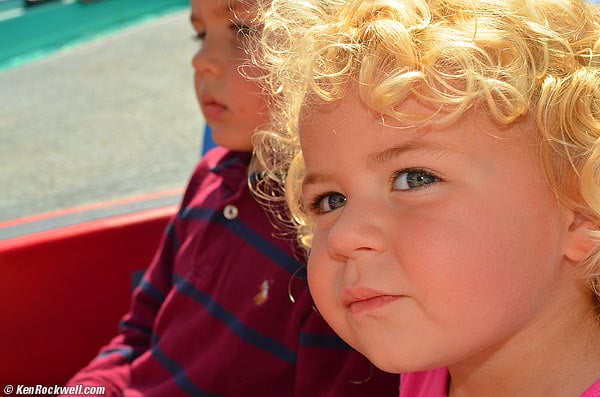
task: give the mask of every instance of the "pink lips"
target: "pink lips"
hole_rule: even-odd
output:
[[[353,314],[359,314],[380,309],[397,300],[403,296],[397,295],[390,295],[379,291],[363,288],[357,288],[355,289],[347,289],[343,291],[341,299],[344,306],[348,307]]]
[[[207,94],[203,94],[201,98],[201,105],[203,113],[206,119],[216,119],[226,110],[226,106],[218,102],[213,98]]]

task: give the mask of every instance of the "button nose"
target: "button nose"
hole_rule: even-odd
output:
[[[195,54],[192,59],[192,65],[195,70],[197,74],[207,74],[218,75],[220,70],[218,52],[215,52],[210,44],[206,39],[202,44],[202,46]]]
[[[363,253],[375,251],[380,251],[385,248],[386,238],[384,227],[384,219],[376,213],[368,213],[359,207],[352,205],[349,201],[341,211],[333,226],[330,229],[327,238],[329,253],[332,257],[345,258],[354,258]]]

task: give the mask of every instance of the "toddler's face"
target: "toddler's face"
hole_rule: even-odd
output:
[[[308,268],[310,289],[320,312],[330,324],[347,342],[370,358],[378,367],[391,372],[404,372],[443,366],[469,358],[474,360],[494,354],[499,346],[519,345],[517,334],[544,333],[546,324],[564,311],[561,291],[572,287],[573,277],[566,276],[569,266],[564,266],[565,237],[571,220],[569,213],[559,208],[539,166],[536,149],[519,127],[501,130],[482,118],[472,114],[449,126],[437,129],[395,128],[375,120],[356,97],[347,97],[332,112],[314,113],[301,124],[301,141],[306,167],[302,201],[316,213],[316,225]],[[409,101],[403,110],[415,115],[422,107]]]
[[[248,57],[242,47],[244,35],[249,32],[252,15],[238,1],[216,0],[193,0],[191,8],[191,21],[202,46],[192,60],[195,71],[195,88],[202,111],[213,133],[213,140],[219,145],[230,149],[247,151],[252,149],[251,136],[258,125],[265,121],[265,103],[256,84],[241,75],[239,67],[246,64]]]

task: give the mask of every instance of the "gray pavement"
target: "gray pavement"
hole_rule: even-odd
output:
[[[133,26],[114,34],[67,49],[34,62],[0,72],[0,221],[76,206],[183,187],[200,155],[204,121],[195,100],[191,58],[198,44],[192,40],[193,32],[188,21],[188,11],[184,10]]]

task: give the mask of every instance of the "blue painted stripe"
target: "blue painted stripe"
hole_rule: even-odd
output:
[[[175,286],[180,292],[190,297],[200,304],[213,316],[224,323],[235,334],[243,340],[266,351],[283,360],[291,364],[295,364],[297,357],[296,353],[277,341],[263,335],[242,323],[236,316],[236,315],[217,303],[210,295],[197,289],[181,276],[174,274]]]
[[[218,395],[207,392],[201,389],[197,386],[186,376],[184,368],[164,353],[156,343],[151,350],[151,353],[156,360],[172,374],[175,382],[183,391],[192,396],[205,397],[218,397]]]
[[[187,208],[179,214],[180,218],[185,220],[196,219],[204,220],[224,227],[251,245],[258,251],[268,257],[291,274],[296,273],[300,267],[305,267],[302,263],[289,254],[272,243],[246,225],[238,219],[229,220],[225,218],[221,212],[209,208],[198,207],[194,208]]]
[[[113,355],[119,355],[131,362],[141,355],[138,351],[137,353],[130,347],[124,347],[120,348],[108,350],[101,353],[96,356],[96,359],[101,359]]]
[[[299,338],[299,342],[301,346],[310,347],[326,348],[330,349],[341,350],[352,350],[352,348],[336,335],[330,335],[316,334],[301,332]]]
[[[140,326],[136,324],[129,322],[131,321],[122,320],[119,324],[119,329],[122,334],[126,329],[131,329],[136,330],[148,336],[149,338],[152,334],[152,330],[148,328]]]

